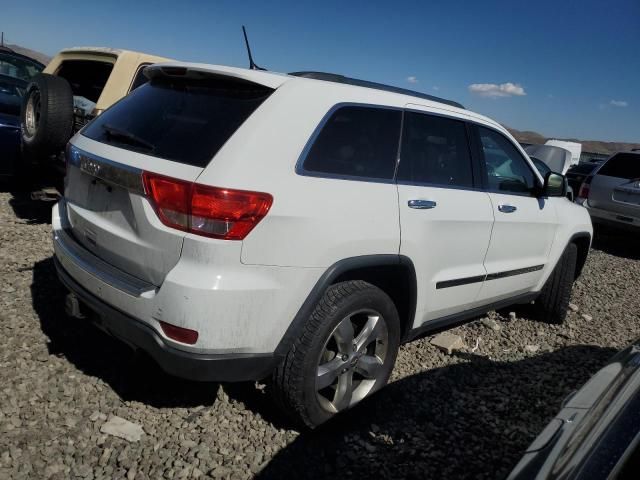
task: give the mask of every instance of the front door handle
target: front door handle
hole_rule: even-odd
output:
[[[516,211],[517,209],[517,207],[512,205],[505,204],[501,204],[498,206],[498,210],[501,212],[506,213],[512,213]]]
[[[435,201],[427,200],[420,200],[417,199],[413,200],[409,200],[407,205],[411,208],[416,209],[431,209],[435,208],[437,204]]]

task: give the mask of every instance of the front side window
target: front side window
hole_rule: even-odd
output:
[[[401,151],[401,158],[397,178],[399,182],[405,182],[440,186],[473,187],[472,163],[469,148],[465,123],[461,121],[430,115],[412,112],[407,112],[404,120]]]
[[[339,108],[328,118],[308,152],[303,164],[305,172],[333,175],[374,179],[393,179],[398,147],[402,114],[400,110],[388,109],[360,106],[345,106]]]
[[[534,173],[516,147],[503,135],[493,130],[482,127],[478,127],[484,161],[486,165],[488,187],[490,191],[502,193],[531,194],[536,184]]]

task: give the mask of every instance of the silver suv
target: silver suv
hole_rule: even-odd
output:
[[[586,178],[581,187],[576,201],[586,207],[594,223],[612,226],[640,232],[640,152],[633,151],[616,153]]]

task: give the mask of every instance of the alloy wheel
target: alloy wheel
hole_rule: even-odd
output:
[[[335,414],[354,405],[371,393],[377,381],[384,376],[384,365],[387,358],[388,344],[388,328],[382,314],[372,310],[359,310],[342,319],[329,336],[321,352],[316,371],[316,392],[318,400],[323,409]]]

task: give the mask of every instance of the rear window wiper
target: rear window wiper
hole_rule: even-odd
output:
[[[120,142],[133,146],[141,147],[149,151],[154,151],[156,147],[152,144],[129,132],[120,129],[111,125],[107,124],[103,124],[102,128],[109,138],[110,137]]]

